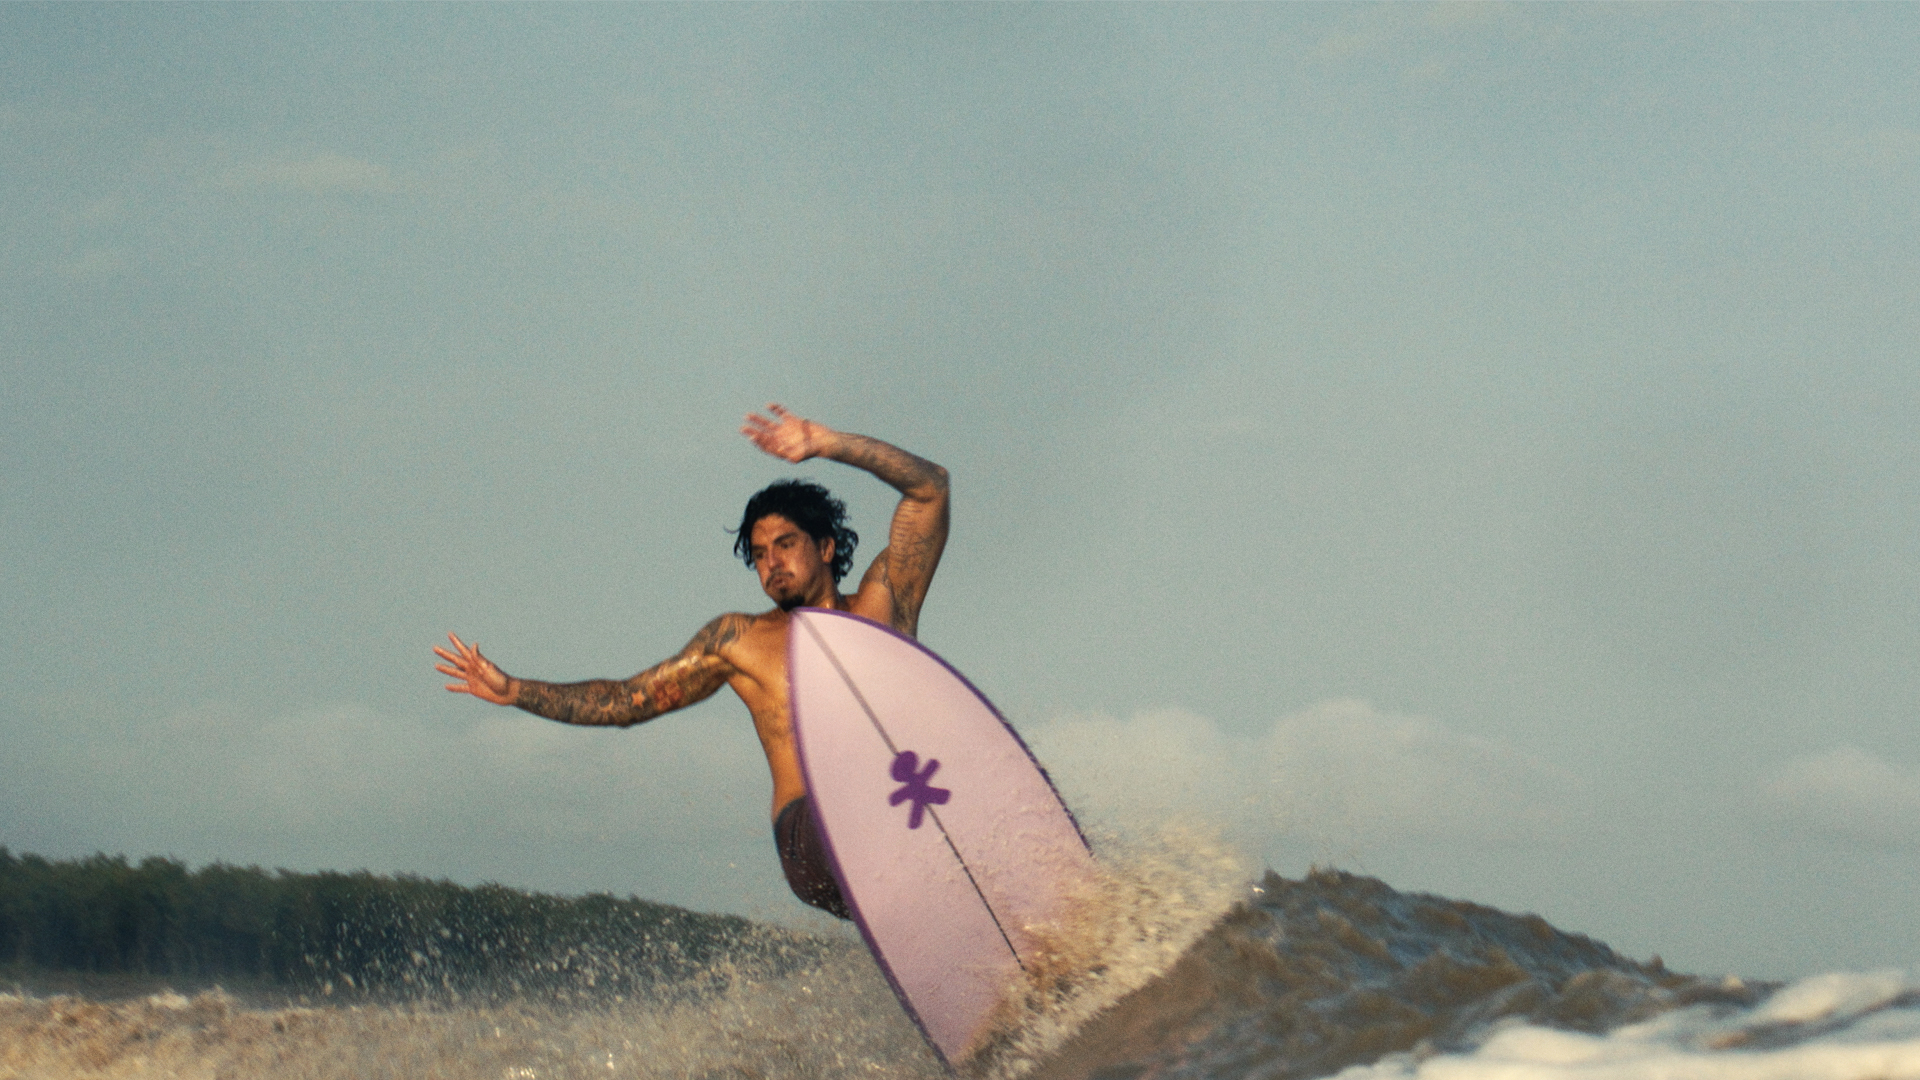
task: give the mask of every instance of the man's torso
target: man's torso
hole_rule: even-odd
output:
[[[783,807],[806,793],[793,738],[787,676],[787,641],[792,622],[788,612],[776,609],[753,616],[741,616],[748,621],[740,633],[721,647],[720,654],[734,670],[727,682],[750,712],[773,778],[772,814],[777,816]],[[844,609],[891,626],[892,604],[884,589],[875,589],[864,586],[851,596],[841,598]]]

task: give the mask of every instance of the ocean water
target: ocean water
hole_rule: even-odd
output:
[[[1402,893],[1370,878],[1323,870],[1300,880],[1249,877],[1231,855],[1203,838],[1176,834],[1131,849],[1106,845],[1107,878],[1085,897],[1072,924],[1056,928],[1031,983],[1016,990],[968,1073],[993,1080],[1106,1080],[1340,1077],[1344,1080],[1645,1080],[1761,1078],[1868,1080],[1920,1077],[1920,977],[1908,972],[1831,973],[1781,986],[1688,976],[1617,955],[1602,943],[1559,931],[1539,919],[1439,897]],[[804,940],[806,963],[763,967],[728,960],[654,996],[576,1002],[513,1000],[318,1005],[252,1001],[219,990],[98,1000],[75,995],[0,994],[0,1079],[167,1078],[542,1080],[595,1077],[691,1080],[945,1076],[855,937]]]

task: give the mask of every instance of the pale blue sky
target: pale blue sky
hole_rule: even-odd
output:
[[[763,603],[725,535],[747,493],[787,470],[734,434],[741,413],[768,401],[923,452],[956,476],[956,527],[922,633],[1029,731],[1071,794],[1103,816],[1198,810],[1286,874],[1327,858],[1396,884],[1522,910],[1683,967],[1772,975],[1920,961],[1920,673],[1920,17],[1911,6],[7,6],[0,8],[0,653],[12,685],[0,724],[0,845],[66,857],[99,849],[310,868],[364,866],[792,917],[766,837],[766,781],[743,709],[729,697],[629,733],[573,731],[441,693],[427,650],[451,628],[527,676],[623,676],[669,653],[715,612]],[[809,464],[879,537],[891,502],[877,481]],[[1179,759],[1191,782],[1159,786],[1141,764]]]

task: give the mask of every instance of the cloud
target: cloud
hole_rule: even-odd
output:
[[[1364,701],[1334,699],[1281,719],[1269,737],[1267,752],[1274,783],[1291,791],[1303,814],[1316,807],[1341,814],[1373,832],[1399,839],[1476,839],[1502,841],[1530,839],[1561,824],[1567,795],[1580,787],[1574,775],[1507,745],[1454,730],[1434,719],[1415,715],[1378,712]]]
[[[331,152],[322,152],[303,158],[262,161],[235,166],[222,172],[216,180],[216,186],[231,190],[276,190],[315,193],[331,192],[390,194],[409,190],[411,186],[397,180],[387,166]]]
[[[1430,717],[1379,711],[1363,700],[1329,700],[1280,718],[1262,731],[1229,734],[1210,718],[1179,710],[1146,711],[1124,720],[1098,715],[1064,716],[1032,728],[1029,739],[1071,803],[1095,819],[1127,830],[1173,816],[1194,815],[1211,820],[1241,843],[1267,850],[1282,842],[1346,848],[1420,842],[1496,844],[1536,842],[1559,831],[1580,784],[1572,774],[1504,744],[1453,730]]]
[[[217,860],[316,869],[407,871],[570,891],[605,889],[735,909],[780,899],[769,833],[766,770],[744,714],[728,727],[720,709],[705,709],[630,731],[570,728],[507,710],[481,710],[450,720],[391,714],[356,705],[333,705],[262,716],[231,708],[188,708],[115,732],[74,713],[53,717],[30,766],[6,762],[0,781],[61,827],[8,837],[16,847],[64,857],[97,849],[141,855],[171,853],[195,863]]]
[[[1796,759],[1775,769],[1763,779],[1762,792],[1770,810],[1802,829],[1840,835],[1874,846],[1897,849],[1920,849],[1920,771],[1898,767],[1853,746],[1843,745],[1824,753]]]

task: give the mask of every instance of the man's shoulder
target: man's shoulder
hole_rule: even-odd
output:
[[[783,639],[791,620],[787,612],[775,607],[759,613],[731,612],[716,616],[702,633],[711,635],[716,646],[759,639]]]
[[[701,652],[722,653],[755,631],[762,617],[740,612],[728,612],[714,617],[697,632],[690,644],[690,648]]]
[[[776,608],[759,614],[731,612],[716,617],[702,630],[695,643],[696,647],[724,661],[737,671],[756,677],[772,677],[785,664],[787,615]]]

